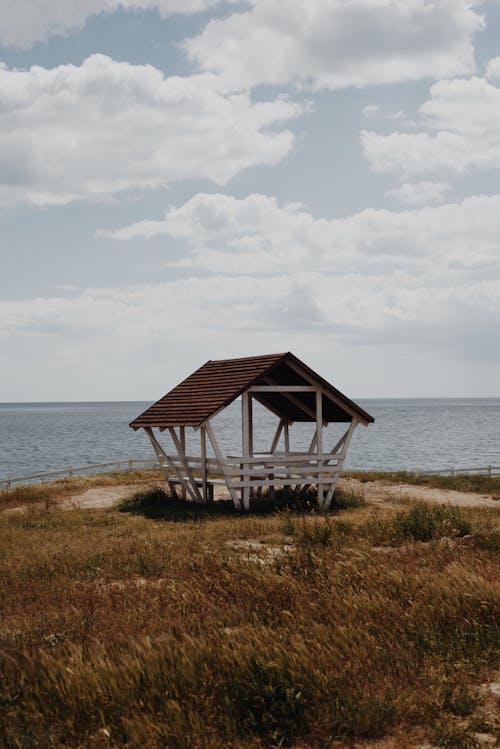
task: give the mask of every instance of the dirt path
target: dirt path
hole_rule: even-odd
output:
[[[500,501],[493,499],[491,496],[401,483],[395,484],[382,481],[361,482],[358,478],[345,478],[340,481],[339,485],[342,489],[360,494],[370,503],[391,505],[418,500],[439,504],[452,504],[460,506],[483,507],[493,507],[500,508]],[[55,504],[66,510],[77,509],[107,508],[126,498],[133,496],[137,492],[149,488],[150,483],[139,483],[135,484],[97,487],[78,492],[61,500],[53,500]],[[230,495],[224,486],[215,486],[215,500],[230,500]],[[21,511],[22,507],[6,509],[7,512]]]
[[[357,478],[342,479],[339,485],[346,490],[351,490],[364,496],[367,501],[375,503],[381,503],[419,500],[437,504],[451,504],[461,506],[484,507],[495,507],[500,508],[500,501],[494,499],[490,496],[469,492],[462,492],[425,486],[414,485],[403,483],[394,484],[382,481],[362,482]]]
[[[341,480],[340,485],[344,490],[350,490],[363,495],[368,502],[383,504],[417,500],[440,504],[452,504],[460,506],[491,507],[500,508],[500,502],[487,495],[455,491],[401,483],[397,484],[387,483],[382,481],[362,482],[357,479],[350,478]],[[138,491],[146,489],[149,484],[132,484],[128,485],[107,486],[89,489],[66,498],[59,505],[65,509],[78,508],[84,509],[91,508],[109,507],[121,500],[131,496]],[[225,487],[217,486],[215,490],[215,500],[229,499],[229,495]]]
[[[92,488],[65,498],[57,504],[64,509],[85,509],[110,507],[119,501],[132,496],[139,491],[147,489],[149,485],[141,484],[131,484],[127,485],[121,485]]]

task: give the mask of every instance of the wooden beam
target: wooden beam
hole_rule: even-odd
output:
[[[183,426],[179,427],[180,438],[180,442],[184,457],[185,455],[186,457],[186,447],[185,428],[186,427]],[[186,500],[186,495],[183,487],[182,489],[182,499]]]
[[[285,420],[284,429],[284,437],[285,453],[289,453],[290,449],[289,430],[289,424],[288,420]],[[284,499],[288,500],[290,495],[290,490],[291,488],[289,482],[283,486],[284,495]],[[287,478],[289,478],[289,474],[287,474]]]
[[[169,480],[169,474],[167,469],[165,465],[165,454],[163,450],[156,439],[150,427],[145,427],[144,430],[148,437],[151,443],[157,457],[159,463],[164,475],[167,484]],[[175,487],[169,485],[170,490],[176,499],[178,499],[177,493]]]
[[[288,400],[295,405],[314,420],[316,420],[316,416],[315,411],[304,404],[296,397],[291,393],[282,392],[282,395]],[[277,385],[278,383],[270,377],[268,376],[264,378],[268,383],[273,385]],[[328,422],[324,422],[325,425]]]
[[[318,438],[318,431],[317,426],[316,426],[314,434],[309,447],[308,452],[313,453],[316,447]]]
[[[359,422],[355,419],[353,419],[348,430],[340,442],[342,442],[341,459],[334,477],[334,482],[331,484],[325,499],[324,504],[325,510],[330,507],[334,492],[340,475],[340,471],[342,467],[354,430]]]
[[[231,495],[234,504],[237,509],[241,509],[241,503],[235,490],[232,485],[228,474],[226,470],[225,463],[221,451],[210,423],[210,420],[204,423],[205,428],[219,465],[219,467],[224,477],[228,489]]]
[[[144,429],[150,440],[160,462],[163,460],[167,463],[173,474],[177,475],[178,481],[185,490],[189,492],[195,502],[196,500],[196,496],[178,468],[167,453],[163,449],[154,435],[151,427],[145,427]],[[175,497],[176,495],[175,489],[170,485],[172,491]],[[168,483],[168,473],[166,478]]]
[[[203,499],[206,504],[208,502],[207,479],[207,463],[206,440],[206,428],[201,426],[200,433],[201,464],[202,474],[202,487]]]
[[[299,392],[316,392],[319,388],[315,386],[289,385],[281,385],[277,384],[273,385],[253,386],[249,388],[248,392],[253,393],[290,393]]]
[[[316,386],[320,388],[325,396],[348,414],[359,423],[361,423],[365,426],[367,426],[369,422],[365,420],[349,406],[344,403],[341,399],[336,397],[329,391],[323,387],[320,383],[316,383]],[[298,366],[291,361],[287,360],[286,364],[292,369],[313,384],[314,384],[314,379],[307,374]]]
[[[250,393],[247,391],[242,394],[242,445],[243,467],[249,469],[249,463],[245,462],[245,458],[251,458],[253,453],[252,436],[252,406]],[[242,501],[244,509],[248,511],[250,504],[250,487],[245,487],[242,491]]]
[[[316,394],[316,419],[317,441],[318,467],[320,469],[323,464],[319,459],[319,457],[323,451],[323,435],[322,431],[323,427],[322,406],[322,392],[318,391]],[[317,495],[318,493],[318,505],[321,509],[323,505],[323,486],[321,470],[318,474]]]
[[[194,500],[197,502],[202,503],[203,499],[195,479],[191,468],[187,460],[180,441],[174,428],[172,427],[168,427],[169,432],[173,440],[185,472],[190,482],[185,482],[185,486],[189,487],[190,484],[192,488],[191,494],[194,494]]]
[[[284,418],[280,418],[274,437],[271,446],[270,451],[272,455],[274,453],[279,442],[280,437],[284,427],[285,420]]]
[[[310,453],[314,453],[317,443],[318,431],[317,426],[316,426],[308,451]],[[296,484],[294,487],[294,492],[298,492],[301,488],[301,484]]]

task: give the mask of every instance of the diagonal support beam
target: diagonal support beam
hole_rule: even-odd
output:
[[[327,398],[348,414],[359,423],[364,423],[365,426],[368,426],[368,422],[365,423],[358,413],[357,413],[347,404],[343,402],[340,398],[336,398],[331,392],[327,390],[319,384],[319,386],[326,398]],[[287,365],[296,372],[303,377],[305,376],[303,370],[291,361],[287,361]],[[312,377],[309,380],[311,384],[314,384]]]
[[[274,454],[279,442],[280,437],[284,427],[285,419],[281,418],[278,424],[272,443],[270,450],[271,454]]]
[[[149,438],[157,456],[160,462],[166,462],[172,473],[177,476],[177,478],[183,489],[191,495],[194,501],[196,501],[191,489],[191,488],[185,480],[177,466],[173,462],[169,455],[164,450],[156,438],[151,427],[144,427],[145,431]],[[167,483],[168,481],[168,474],[167,476]],[[175,495],[175,488],[173,492]]]
[[[329,510],[334,492],[340,476],[340,471],[348,449],[353,434],[356,427],[359,422],[355,419],[353,419],[346,433],[334,449],[336,453],[338,449],[339,443],[342,443],[342,447],[340,453],[340,459],[337,466],[337,470],[334,475],[334,479],[326,496],[324,502],[324,508]]]
[[[242,508],[240,500],[234,488],[231,484],[230,478],[226,470],[225,463],[213,430],[209,421],[204,424],[206,428],[207,434],[213,449],[221,471],[224,477],[228,489],[230,493],[235,507],[241,510]]]
[[[174,427],[169,426],[168,429],[171,436],[184,469],[184,472],[190,481],[185,483],[187,486],[191,485],[191,494],[195,502],[203,503],[203,498],[196,483],[196,481],[191,468],[186,458],[181,442],[178,437]]]
[[[337,457],[339,449],[342,447],[347,439],[351,430],[353,430],[352,421],[349,427],[330,452],[332,459]],[[314,453],[317,442],[317,428],[308,452]],[[300,490],[299,497],[304,496],[311,484],[304,484]],[[341,451],[339,461],[339,473],[342,462],[345,456]],[[300,485],[296,485],[295,490],[298,491]],[[337,478],[334,485],[336,485],[338,478]]]
[[[316,415],[315,411],[300,401],[301,400],[291,393],[287,392],[280,392],[279,395],[281,395],[300,409],[315,421],[316,421]],[[279,385],[279,383],[267,375],[264,379],[268,384],[273,385]],[[325,420],[322,425],[326,425],[327,423]]]

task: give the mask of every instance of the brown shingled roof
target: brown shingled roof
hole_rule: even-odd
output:
[[[234,400],[253,385],[266,384],[269,380],[279,385],[301,385],[318,384],[324,389],[323,416],[326,421],[351,421],[353,414],[363,423],[373,422],[373,418],[292,354],[284,353],[224,360],[210,360],[192,374],[132,422],[130,426],[135,429],[143,427],[190,426],[197,427]],[[255,393],[254,398],[275,413],[292,421],[315,421],[310,412],[315,410],[315,393],[293,393],[293,398],[277,393]]]

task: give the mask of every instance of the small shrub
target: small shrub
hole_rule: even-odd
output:
[[[470,715],[473,711],[479,699],[473,694],[468,686],[462,682],[449,684],[445,690],[444,701],[444,708],[450,712],[457,716],[464,717]]]
[[[165,510],[165,504],[172,498],[160,487],[152,487],[146,490],[137,492],[132,496],[121,501],[118,506],[118,510],[121,512],[144,515],[151,518],[158,517],[163,517]]]
[[[350,539],[352,532],[352,526],[348,523],[341,521],[335,521],[328,517],[320,518],[308,522],[304,517],[299,529],[294,532],[299,545],[306,548],[323,547],[331,547],[338,548],[344,545]]]
[[[283,511],[282,516],[284,521],[282,529],[285,536],[293,536],[295,532],[295,524],[293,515],[290,509],[288,507]]]
[[[438,723],[434,729],[433,736],[433,740],[436,745],[445,749],[481,749],[481,745],[475,736],[473,731],[470,726],[459,726],[442,723]]]
[[[336,488],[333,497],[331,505],[331,509],[340,510],[362,507],[366,505],[366,500],[362,495],[350,489],[346,489]]]
[[[474,533],[472,538],[473,546],[477,549],[494,553],[500,552],[500,532],[495,530],[488,531],[481,531]]]
[[[405,539],[412,539],[416,541],[430,541],[436,538],[445,537],[462,537],[470,533],[471,528],[470,524],[463,516],[459,509],[450,505],[446,506],[431,506],[419,503],[407,512],[396,515],[395,525]]]
[[[376,543],[387,543],[396,545],[408,541],[427,542],[446,537],[462,537],[471,533],[471,525],[459,508],[450,505],[440,506],[434,506],[423,503],[417,503],[408,510],[399,513],[390,520],[379,520],[371,524],[367,532]]]
[[[308,702],[303,683],[292,674],[287,664],[279,661],[265,662],[252,655],[246,663],[233,664],[233,673],[229,684],[225,684],[225,696],[231,695],[231,711],[245,734],[259,737],[267,742],[273,742],[274,746],[286,746],[305,729]]]

